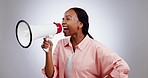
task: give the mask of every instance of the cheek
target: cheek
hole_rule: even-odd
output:
[[[72,20],[74,21],[71,21],[67,22],[67,25],[69,26],[69,30],[72,34],[73,33],[77,32],[79,28],[78,23],[79,22]]]
[[[70,31],[77,32],[78,28],[78,25],[76,24],[72,24],[70,27]]]
[[[76,32],[76,27],[72,26],[69,26],[69,32],[72,33]]]

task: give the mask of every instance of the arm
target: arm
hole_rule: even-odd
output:
[[[100,65],[101,65],[101,77],[106,78],[128,78],[128,74],[130,69],[129,68],[128,64],[120,57],[115,53],[106,48],[102,47],[104,48],[98,48],[97,52],[98,52],[99,57],[98,57]]]
[[[46,53],[46,61],[44,71],[45,69],[45,75],[49,78],[51,78],[53,76],[54,72],[54,68],[52,60],[52,50],[53,44],[50,40],[46,40],[46,38],[44,38],[44,41],[42,46],[41,46],[43,49],[47,49],[45,53]],[[44,51],[45,51],[46,50],[44,50]]]
[[[46,53],[46,57],[45,70],[45,74],[48,75],[46,76],[50,78],[53,77],[54,71],[54,67],[52,61],[52,52],[48,51],[50,52]]]

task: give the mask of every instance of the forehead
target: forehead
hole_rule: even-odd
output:
[[[69,10],[67,10],[64,15],[64,16],[68,17],[66,16],[77,17],[77,15],[75,11],[71,9]]]

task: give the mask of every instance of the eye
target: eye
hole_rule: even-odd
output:
[[[70,18],[62,18],[63,22],[65,20],[70,20]]]
[[[71,16],[67,16],[62,18],[63,21],[67,21],[72,20],[72,17]]]
[[[64,20],[64,18],[61,19]]]
[[[66,18],[66,20],[70,20],[70,18]]]

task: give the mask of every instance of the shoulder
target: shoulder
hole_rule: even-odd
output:
[[[113,52],[111,49],[102,43],[96,40],[90,39],[90,44],[97,49],[98,52]]]
[[[62,38],[64,39],[60,39],[57,44],[58,45],[65,45],[69,43],[69,38]]]
[[[89,39],[90,43],[91,44],[95,46],[96,47],[106,47],[103,45],[104,44],[98,41],[93,39]]]
[[[61,39],[57,42],[68,42],[69,40],[69,38],[64,38],[62,39]]]
[[[68,43],[69,39],[67,38],[62,38],[64,39],[60,39],[57,43],[55,47],[54,51],[58,51],[59,49],[63,49],[65,45],[66,46]]]

